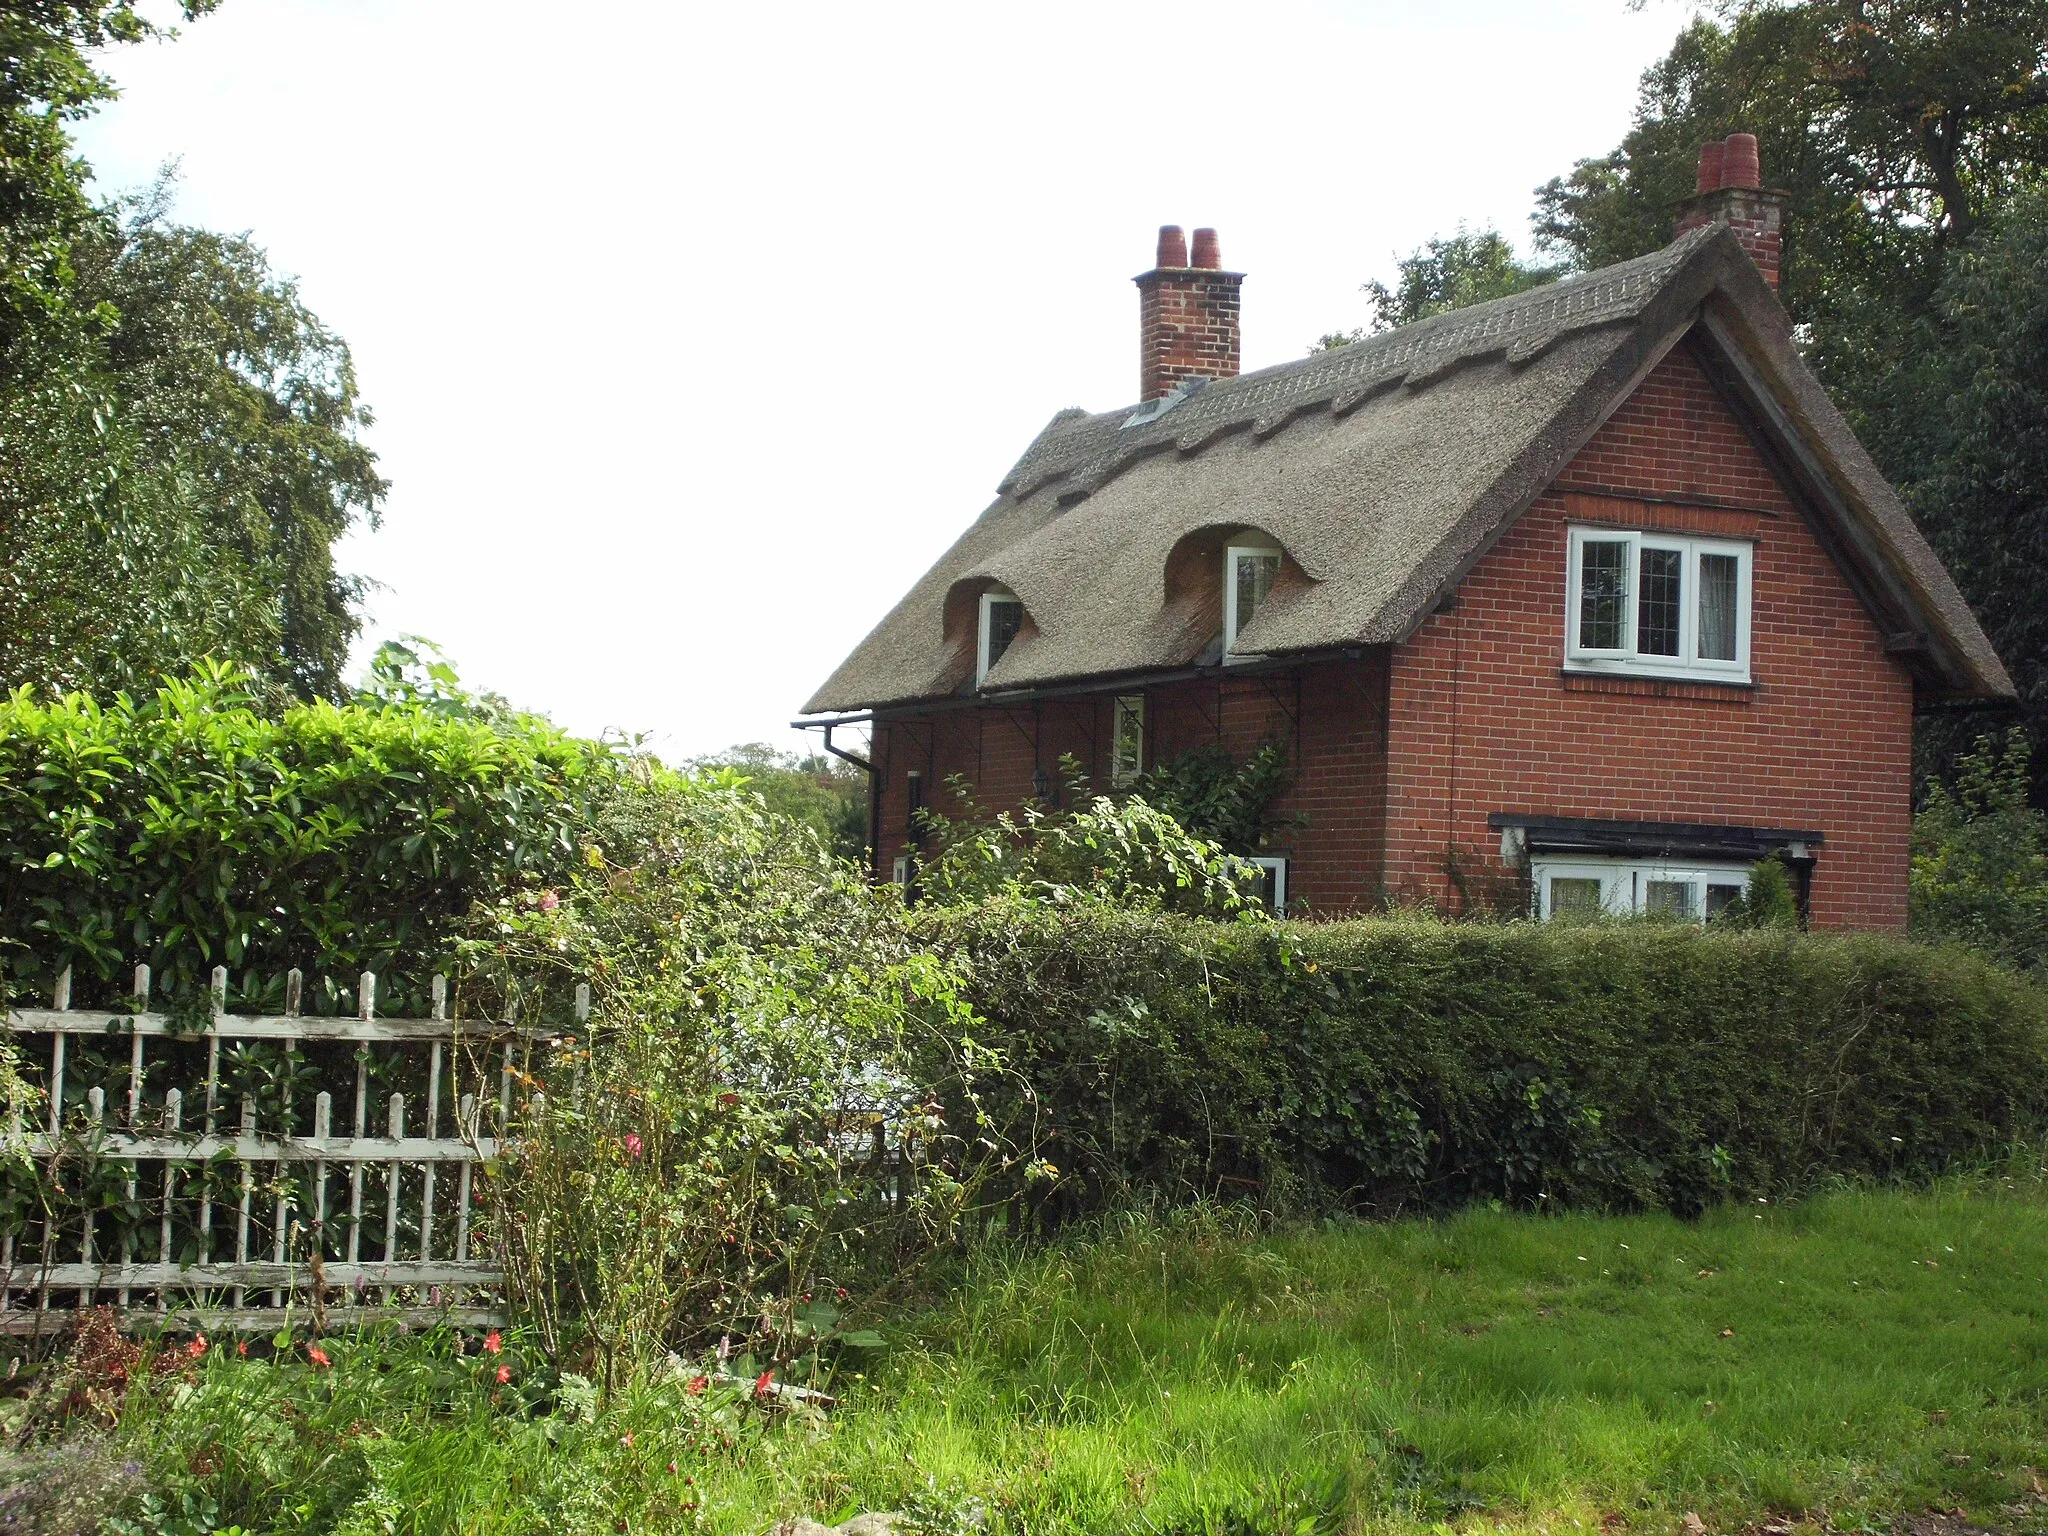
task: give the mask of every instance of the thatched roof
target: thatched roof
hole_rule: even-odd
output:
[[[1280,584],[1239,638],[1239,650],[1276,657],[1313,655],[1404,640],[1633,390],[1647,370],[1690,332],[1716,353],[1728,388],[1749,394],[1750,417],[1776,439],[1803,500],[1930,697],[2008,698],[2012,684],[1953,583],[1791,343],[1789,321],[1731,231],[1710,225],[1649,256],[1395,330],[1329,352],[1206,386],[1166,404],[1055,416],[1001,483],[996,500],[851,654],[806,706],[807,713],[862,709],[971,694],[975,596],[995,583],[1023,599],[1029,622],[984,682],[989,694],[1177,669],[1215,658],[1213,582],[1175,583],[1173,569],[1229,534],[1250,526],[1274,537],[1290,558]]]

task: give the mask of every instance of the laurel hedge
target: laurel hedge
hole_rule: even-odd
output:
[[[1277,1208],[1395,1212],[1481,1201],[1697,1211],[1717,1199],[1779,1196],[1832,1176],[1908,1179],[1990,1159],[2048,1127],[2048,1005],[2035,985],[1971,952],[1874,935],[1727,932],[1648,922],[1574,927],[1520,923],[1454,925],[1402,917],[1313,924],[1220,924],[1104,906],[999,901],[924,914],[924,938],[962,971],[982,1021],[978,1041],[1001,1052],[1007,1070],[983,1081],[981,1113],[1019,1145],[1038,1145],[1058,1177],[1014,1185],[1013,1215],[1048,1224],[1131,1198],[1247,1197]]]
[[[76,1005],[109,1005],[129,990],[135,964],[152,965],[157,996],[173,1006],[204,992],[214,964],[229,966],[234,1007],[277,1008],[289,968],[306,970],[312,1011],[352,1010],[357,974],[374,970],[385,1012],[424,1008],[428,979],[476,902],[564,878],[591,818],[591,797],[613,773],[608,753],[531,716],[397,700],[265,709],[239,674],[213,667],[140,698],[38,700],[26,690],[0,698],[0,984],[17,1000],[46,998],[56,972],[70,966]]]

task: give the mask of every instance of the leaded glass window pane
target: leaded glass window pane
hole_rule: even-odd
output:
[[[1651,914],[1690,919],[1695,916],[1695,886],[1691,881],[1650,879],[1645,883],[1645,910]]]
[[[1236,557],[1235,581],[1236,587],[1235,625],[1240,632],[1250,622],[1277,579],[1280,566],[1279,553],[1241,552]]]
[[[987,608],[987,638],[986,665],[992,670],[1016,636],[1022,624],[1024,609],[1021,601],[1006,599],[989,601]]]
[[[1739,559],[1736,555],[1707,553],[1700,556],[1698,635],[1698,654],[1701,659],[1734,662],[1737,658],[1737,616]]]
[[[1640,550],[1640,590],[1637,625],[1637,650],[1639,654],[1675,657],[1680,654],[1681,622],[1681,598],[1683,550],[1647,547]]]
[[[1579,647],[1588,650],[1619,650],[1625,647],[1629,585],[1629,545],[1626,541],[1588,540],[1581,545]]]
[[[1570,916],[1591,917],[1597,916],[1602,912],[1601,882],[1598,878],[1566,877],[1554,876],[1549,879],[1549,910],[1552,917]]]

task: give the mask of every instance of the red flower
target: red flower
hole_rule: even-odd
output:
[[[730,1107],[738,1104],[740,1096],[735,1092],[726,1092],[719,1095],[718,1100],[721,1106]]]
[[[773,1367],[760,1374],[756,1381],[753,1394],[756,1399],[767,1397],[775,1375]]]
[[[495,1328],[488,1332],[483,1341],[482,1348],[485,1353],[495,1355],[501,1352],[502,1346],[502,1339],[501,1332]]]
[[[498,1368],[496,1374],[496,1380],[499,1385],[507,1384],[511,1378],[511,1370],[509,1365],[501,1364]]]
[[[700,1374],[690,1379],[686,1386],[686,1394],[691,1395],[700,1395],[708,1388],[708,1376]]]
[[[625,1148],[630,1158],[637,1160],[642,1154],[643,1144],[641,1139],[636,1133],[629,1133],[624,1139]]]
[[[246,1340],[238,1341],[237,1348],[238,1355],[245,1357],[248,1355],[248,1344]]]
[[[189,1358],[196,1359],[202,1356],[207,1348],[207,1341],[203,1333],[195,1336],[188,1344],[185,1352]]]
[[[316,1367],[325,1368],[331,1367],[331,1359],[320,1346],[308,1344],[307,1353],[309,1359]]]

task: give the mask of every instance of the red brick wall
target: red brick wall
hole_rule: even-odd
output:
[[[1230,675],[1004,707],[987,706],[877,724],[874,757],[881,799],[877,870],[885,876],[909,842],[908,772],[923,773],[928,802],[951,815],[957,803],[941,786],[950,774],[974,785],[974,799],[991,812],[1017,807],[1034,794],[1034,776],[1041,770],[1055,787],[1062,785],[1061,757],[1072,755],[1097,787],[1108,787],[1113,701],[1118,691],[1145,692],[1147,766],[1217,741],[1240,759],[1270,735],[1286,748],[1294,782],[1273,807],[1278,826],[1268,851],[1290,856],[1290,897],[1325,912],[1377,904],[1380,895],[1385,774],[1386,658],[1378,651],[1360,660],[1326,663],[1260,676]]]
[[[1830,927],[1898,928],[1906,921],[1912,682],[1764,462],[1683,349],[1668,357],[1459,587],[1456,602],[1395,651],[1389,688],[1387,884],[1396,895],[1449,902],[1448,849],[1502,872],[1492,812],[1781,826],[1824,832],[1812,889],[1812,921]],[[1755,539],[1751,689],[1562,675],[1567,526],[1577,520]],[[1638,498],[1665,496],[1709,498],[1744,510],[1720,510]]]
[[[1240,274],[1195,268],[1162,268],[1137,278],[1141,296],[1141,400],[1156,399],[1189,378],[1225,379],[1237,377],[1240,369]]]

